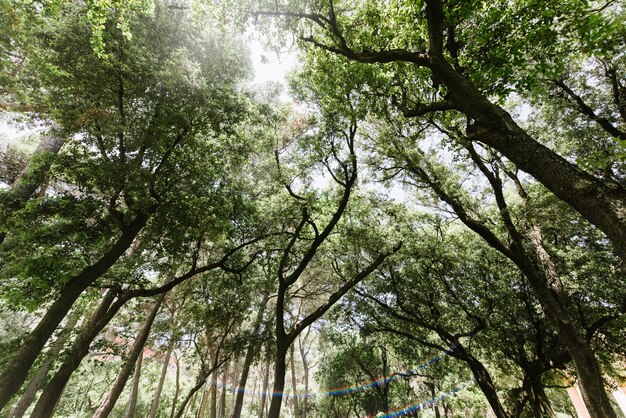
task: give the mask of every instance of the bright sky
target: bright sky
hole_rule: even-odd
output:
[[[253,68],[255,75],[253,83],[260,84],[267,82],[278,82],[283,85],[284,89],[281,99],[288,100],[286,78],[288,73],[295,68],[297,61],[296,53],[292,50],[286,50],[279,53],[266,49],[258,35],[251,30],[245,35],[249,40],[249,44]]]

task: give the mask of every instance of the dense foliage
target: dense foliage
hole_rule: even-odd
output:
[[[0,151],[0,416],[232,417],[495,416],[499,418],[576,416],[582,404],[593,418],[620,417],[626,412],[612,393],[626,388],[626,182],[626,117],[625,4],[619,1],[300,1],[0,1],[0,111],[22,131],[18,141],[7,138]],[[289,98],[274,83],[254,84],[248,41],[252,35],[265,39],[265,55],[290,45],[299,62],[289,77]]]

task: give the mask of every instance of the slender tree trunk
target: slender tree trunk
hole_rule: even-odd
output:
[[[309,390],[309,373],[310,371],[308,362],[302,341],[300,343],[300,353],[303,366],[304,376],[303,375],[304,383],[304,396],[301,401],[301,418],[307,418],[307,409]],[[307,338],[304,339],[304,346],[306,343]],[[308,331],[307,334],[308,337]]]
[[[88,354],[90,344],[111,319],[123,304],[118,303],[114,304],[115,292],[109,289],[105,294],[96,311],[86,325],[84,326],[76,340],[67,354],[64,361],[44,389],[38,400],[32,413],[30,418],[47,418],[52,416],[54,412],[66,385],[74,371],[78,368],[83,358]]]
[[[155,418],[157,414],[162,390],[167,373],[169,363],[173,349],[176,343],[177,338],[174,329],[172,331],[170,339],[164,360],[158,384],[154,394],[154,398],[151,405],[151,409],[149,414],[149,418]]]
[[[134,416],[138,398],[138,392],[140,380],[141,370],[143,359],[143,350],[139,355],[136,361],[135,369],[133,375],[133,379],[127,407],[123,418],[133,418]]]
[[[274,378],[274,383],[272,393],[268,418],[280,418],[280,413],[284,391],[286,368],[286,361],[289,345],[285,338],[277,338],[277,349],[275,357]]]
[[[198,401],[199,396],[197,391],[193,396],[191,401],[188,406],[188,410],[185,412],[185,416],[188,412],[193,418],[194,412],[196,409],[196,405]]]
[[[170,418],[174,418],[176,410],[176,405],[178,398],[178,397],[180,390],[180,365],[178,357],[176,357],[176,370],[175,389],[174,396],[172,402],[171,410],[170,414]]]
[[[252,411],[253,405],[254,405],[258,387],[258,376],[255,375],[253,386],[253,389],[249,398],[248,405],[249,403],[248,409]]]
[[[240,380],[237,388],[235,402],[232,413],[231,418],[240,418],[244,401],[245,391],[246,386],[250,368],[255,354],[255,347],[251,344],[247,349]]]
[[[210,385],[210,418],[217,418],[217,386],[218,372],[215,368],[211,376]],[[215,362],[217,362],[217,358],[216,356]]]
[[[293,396],[292,394],[293,404],[292,402],[293,408],[293,414],[294,418],[299,418],[299,407],[297,387],[297,381],[295,365],[294,347],[292,343],[290,351],[290,360],[291,378],[292,388]]]
[[[181,418],[185,410],[191,399],[197,392],[206,383],[207,375],[202,372],[201,373],[197,380],[195,385],[191,389],[183,401],[178,410],[174,416],[174,418]]]
[[[227,390],[226,386],[228,379],[229,363],[227,363],[224,368],[222,376],[222,387],[219,402],[219,413],[218,418],[226,418],[226,390]]]
[[[480,361],[466,351],[463,346],[459,345],[455,353],[457,357],[467,363],[471,370],[476,382],[486,398],[494,413],[499,418],[510,418],[509,414],[506,411],[501,403],[489,372]]]
[[[125,386],[126,382],[137,359],[142,351],[150,333],[151,328],[155,318],[165,297],[165,293],[157,297],[156,301],[152,307],[148,316],[144,321],[129,352],[128,356],[113,385],[110,391],[98,408],[92,418],[104,418],[108,417]]]
[[[52,345],[43,362],[32,378],[18,402],[10,414],[10,418],[21,418],[33,401],[37,393],[44,384],[49,371],[54,362],[58,357],[65,344],[70,336],[80,317],[80,312],[76,310],[69,315],[67,321],[58,337]]]
[[[269,386],[270,362],[269,355],[266,360],[264,373],[263,378],[261,395],[260,414],[260,418],[264,418],[265,414],[267,398],[267,393]]]
[[[203,392],[198,415],[197,414],[198,418],[204,418],[206,414],[206,408],[210,398],[210,391],[211,387],[212,386],[208,385],[207,386]]]
[[[231,418],[240,418],[242,409],[247,381],[251,365],[256,353],[256,347],[252,344],[250,344],[247,350],[239,383],[236,394],[235,404],[232,413]],[[258,335],[260,330],[268,298],[269,298],[269,292],[265,292],[262,298],[262,300],[253,328],[256,336]]]
[[[124,230],[119,238],[97,262],[86,268],[78,275],[71,279],[61,291],[59,297],[55,300],[37,326],[23,341],[20,349],[7,365],[0,376],[0,412],[19,389],[25,380],[29,370],[51,336],[70,310],[75,302],[80,296],[93,282],[99,278],[124,254],[147,221],[150,216],[142,214],[137,216],[133,222]]]

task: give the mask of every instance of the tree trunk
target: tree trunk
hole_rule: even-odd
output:
[[[304,383],[304,395],[302,399],[301,406],[301,418],[307,418],[307,408],[309,392],[309,371],[310,371],[308,362],[306,357],[306,353],[301,345],[300,355],[301,353],[301,359],[303,364],[304,376],[303,375]]]
[[[187,406],[191,399],[197,392],[206,382],[207,377],[202,371],[196,382],[196,385],[193,387],[191,389],[183,401],[178,410],[174,416],[174,418],[181,418]]]
[[[23,340],[21,348],[9,362],[0,376],[0,411],[4,408],[10,399],[19,389],[25,380],[29,370],[51,336],[70,310],[74,303],[88,287],[105,273],[128,249],[139,232],[148,221],[149,215],[142,214],[137,216],[131,224],[124,230],[119,238],[97,262],[86,268],[78,275],[71,279],[61,291],[59,296],[51,306],[34,330]]]
[[[15,180],[11,186],[11,201],[5,208],[5,212],[0,217],[0,244],[2,244],[6,236],[5,223],[13,212],[21,208],[27,201],[31,199],[36,190],[41,184],[45,182],[45,177],[50,167],[50,163],[46,161],[42,163],[42,159],[47,155],[57,155],[66,139],[58,133],[59,127],[55,123],[50,130],[42,135],[41,141],[25,167]]]
[[[143,358],[143,350],[139,355],[136,361],[135,369],[133,374],[133,378],[131,392],[129,396],[129,400],[127,406],[124,416],[124,418],[133,418],[134,416],[137,403],[139,385],[140,381],[140,377]]]
[[[91,343],[111,319],[123,304],[117,303],[112,305],[115,294],[113,290],[108,290],[92,317],[84,327],[69,351],[66,356],[64,361],[46,386],[39,398],[31,415],[31,418],[44,418],[51,417],[62,394],[66,385],[74,371],[78,368],[83,358],[88,354]]]
[[[104,418],[108,417],[124,388],[131,371],[147,340],[153,323],[156,316],[164,299],[166,294],[164,293],[157,297],[156,301],[152,307],[148,316],[144,321],[128,354],[128,356],[111,389],[94,414],[92,418]]]
[[[541,381],[541,375],[534,375],[530,377],[530,382],[532,394],[533,402],[533,409],[537,418],[557,418],[553,410],[550,402],[545,392],[544,387]]]
[[[37,393],[44,384],[52,365],[59,355],[80,317],[80,312],[76,310],[69,315],[67,321],[58,337],[52,345],[44,360],[39,368],[36,372],[26,388],[20,399],[10,414],[10,418],[21,418],[33,401]]]
[[[532,265],[522,253],[518,255],[518,264],[527,277],[530,285],[538,299],[548,320],[553,323],[574,364],[577,374],[582,397],[592,418],[617,418],[604,387],[604,383],[599,365],[591,348],[574,324],[562,301],[563,286],[550,257],[544,247],[540,229],[534,226],[529,233],[530,241],[536,253],[536,265]]]
[[[253,344],[250,344],[247,350],[239,383],[236,394],[236,398],[231,418],[240,418],[244,400],[246,386],[250,368],[256,353],[256,349]],[[269,298],[269,292],[265,292],[263,296],[259,311],[258,311],[253,328],[256,336],[258,335],[260,330],[268,298]]]
[[[240,418],[244,400],[245,390],[249,373],[250,368],[256,351],[254,346],[250,345],[248,348],[244,361],[243,368],[240,380],[237,389],[236,398],[231,418]]]
[[[454,355],[468,364],[476,382],[486,398],[494,413],[499,418],[509,418],[509,415],[506,411],[501,403],[489,372],[480,361],[466,351],[464,347],[459,344]]]
[[[151,405],[151,409],[149,414],[149,418],[155,418],[157,414],[158,410],[158,406],[160,402],[160,398],[162,390],[167,373],[169,363],[173,349],[176,343],[177,337],[175,337],[175,330],[172,330],[172,332],[166,353],[159,380],[157,387],[155,391],[153,401]]]
[[[293,343],[290,350],[290,365],[291,373],[292,393],[293,393],[292,397],[293,403],[292,402],[293,408],[293,418],[299,418],[299,407],[297,387],[297,382],[295,366],[294,349]]]
[[[204,418],[206,414],[206,408],[210,398],[210,390],[211,386],[207,384],[207,387],[203,392],[199,410],[198,414],[198,418]]]
[[[285,338],[277,338],[277,349],[275,357],[274,380],[273,390],[272,390],[270,407],[268,415],[268,418],[280,418],[280,413],[284,391],[286,368],[286,359],[289,345]]]
[[[228,379],[229,363],[226,363],[224,370],[222,374],[222,388],[219,401],[219,413],[218,418],[226,418],[226,390],[227,390],[226,386]]]
[[[448,88],[453,102],[468,116],[476,121],[473,137],[500,152],[522,170],[530,174],[558,197],[570,205],[586,219],[604,232],[614,245],[622,260],[626,262],[626,190],[614,181],[597,179],[529,136],[523,129],[519,127],[505,110],[489,101],[472,83],[460,74],[442,57],[434,57],[432,61],[432,71]]]
[[[264,418],[265,414],[267,398],[267,393],[269,386],[269,380],[270,360],[269,355],[266,360],[264,373],[263,378],[261,395],[260,414],[259,418]]]
[[[178,357],[176,357],[176,372],[175,391],[174,396],[172,402],[171,410],[170,414],[170,418],[174,418],[176,410],[176,404],[177,402],[180,389],[180,366]]]
[[[217,375],[218,371],[214,368],[213,372],[211,376],[210,385],[210,415],[209,413],[210,418],[217,418],[217,380],[218,376]],[[216,356],[215,362],[217,362],[217,358]]]
[[[40,143],[24,169],[14,182],[11,187],[14,194],[21,204],[29,200],[44,181],[46,174],[50,168],[50,163],[42,164],[38,164],[42,158],[48,155],[57,155],[65,141],[65,137],[61,136],[59,132],[60,128],[56,123],[50,130],[43,134]]]

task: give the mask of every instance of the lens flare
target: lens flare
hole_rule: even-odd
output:
[[[401,372],[376,380],[366,382],[359,385],[348,387],[333,388],[322,392],[295,393],[251,391],[241,387],[236,387],[215,381],[216,386],[237,393],[244,393],[255,396],[267,396],[289,398],[305,398],[331,396],[340,396],[361,391],[394,381],[411,375],[418,371],[427,367],[437,362],[458,348],[460,344],[456,344],[450,348],[430,358],[411,369]]]

